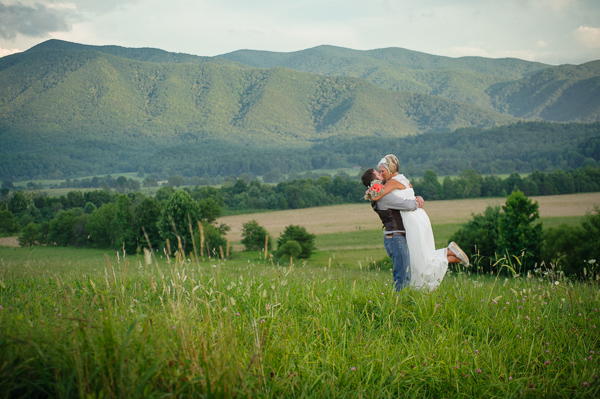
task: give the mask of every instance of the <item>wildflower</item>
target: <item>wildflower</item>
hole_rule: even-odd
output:
[[[235,314],[238,316],[240,316],[240,313],[238,312]]]
[[[532,381],[529,386],[530,389],[533,389],[534,388],[534,384]]]
[[[548,365],[550,364],[550,361],[548,360],[543,364]]]
[[[3,308],[4,307],[0,306],[0,310],[3,310]]]
[[[556,280],[555,285],[559,285],[560,284],[558,280],[557,282]]]
[[[263,319],[261,319],[261,323],[265,323],[265,320]]]
[[[550,343],[548,342],[546,342],[546,346],[550,345]]]
[[[60,312],[59,314],[58,312],[57,317],[61,318],[62,317]]]
[[[478,354],[479,354],[479,352],[476,348],[475,353]]]
[[[356,366],[355,368],[354,366],[350,368],[351,371],[355,371],[356,370]]]
[[[580,313],[577,315],[580,317],[583,315]]]
[[[522,306],[519,306],[518,309],[522,309]]]
[[[477,373],[480,374],[482,373],[482,370],[481,369],[477,369]]]
[[[176,328],[176,326],[173,326],[172,329],[175,330]]]
[[[548,350],[546,350],[546,353],[550,353],[550,351]]]
[[[102,308],[99,308],[98,311],[101,312],[103,311]]]
[[[458,364],[454,367],[457,369],[459,369],[459,365]]]
[[[592,350],[592,351],[589,352],[592,354],[596,353]]]
[[[509,380],[512,381],[513,379],[513,377],[511,376],[509,376]]]
[[[587,381],[585,381],[585,383],[584,381],[582,385],[585,387],[588,387],[589,385]]]

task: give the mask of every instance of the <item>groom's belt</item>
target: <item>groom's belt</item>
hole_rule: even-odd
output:
[[[385,234],[386,239],[387,238],[392,238],[394,236],[406,236],[405,232],[393,232],[395,233]]]

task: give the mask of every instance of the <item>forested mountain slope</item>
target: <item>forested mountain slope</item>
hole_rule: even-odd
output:
[[[246,50],[241,50],[219,56],[223,58],[257,67],[271,68],[280,66],[307,72],[329,75],[360,77],[388,90],[407,91],[432,95],[489,108],[520,118],[565,122],[591,122],[600,120],[600,62],[596,61],[577,66],[569,65],[555,66],[515,59],[494,59],[479,57],[467,57],[455,58],[436,56],[399,48],[391,48],[363,51],[327,46],[320,46],[310,49],[287,53]]]
[[[395,140],[430,132],[450,133],[459,128],[486,128],[511,124],[519,120],[510,113],[538,120],[567,99],[586,98],[586,107],[561,108],[551,115],[574,115],[574,119],[591,118],[598,114],[596,77],[597,62],[575,67],[551,67],[519,60],[492,60],[480,58],[451,59],[397,49],[387,49],[364,52],[324,46],[308,50],[279,66],[273,66],[289,55],[249,52],[254,58],[272,60],[260,68],[219,57],[200,57],[154,49],[131,49],[115,46],[91,46],[51,40],[22,53],[0,58],[0,177],[13,179],[36,176],[56,178],[121,172],[141,168],[166,174],[175,171],[201,175],[207,173],[232,174],[236,167],[258,174],[276,168],[279,161],[299,171],[323,166],[347,163],[346,154],[329,154],[316,151],[319,145],[354,139],[378,140],[387,138]],[[361,68],[396,86],[392,90],[352,75]],[[528,96],[549,105],[541,108],[527,102]],[[548,87],[548,98],[535,89],[541,85]],[[313,73],[299,71],[289,68],[300,64]],[[341,68],[347,76],[329,76]]]

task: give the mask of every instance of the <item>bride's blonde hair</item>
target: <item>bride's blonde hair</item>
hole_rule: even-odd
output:
[[[391,175],[393,175],[399,171],[399,162],[398,158],[394,155],[393,154],[389,154],[382,158],[379,162],[379,163],[377,167],[382,166],[386,168]]]

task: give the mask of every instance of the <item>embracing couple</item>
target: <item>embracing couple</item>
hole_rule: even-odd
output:
[[[365,198],[371,201],[371,205],[383,223],[384,243],[385,248],[393,263],[393,276],[396,292],[410,285],[418,289],[434,290],[441,282],[448,268],[448,263],[460,263],[464,265],[469,265],[469,258],[453,241],[445,248],[436,250],[431,224],[427,213],[423,210],[424,200],[420,196],[416,197],[413,189],[408,179],[403,175],[398,173],[399,165],[398,158],[390,153],[380,160],[377,169],[369,169],[362,174],[362,182],[367,188]]]

